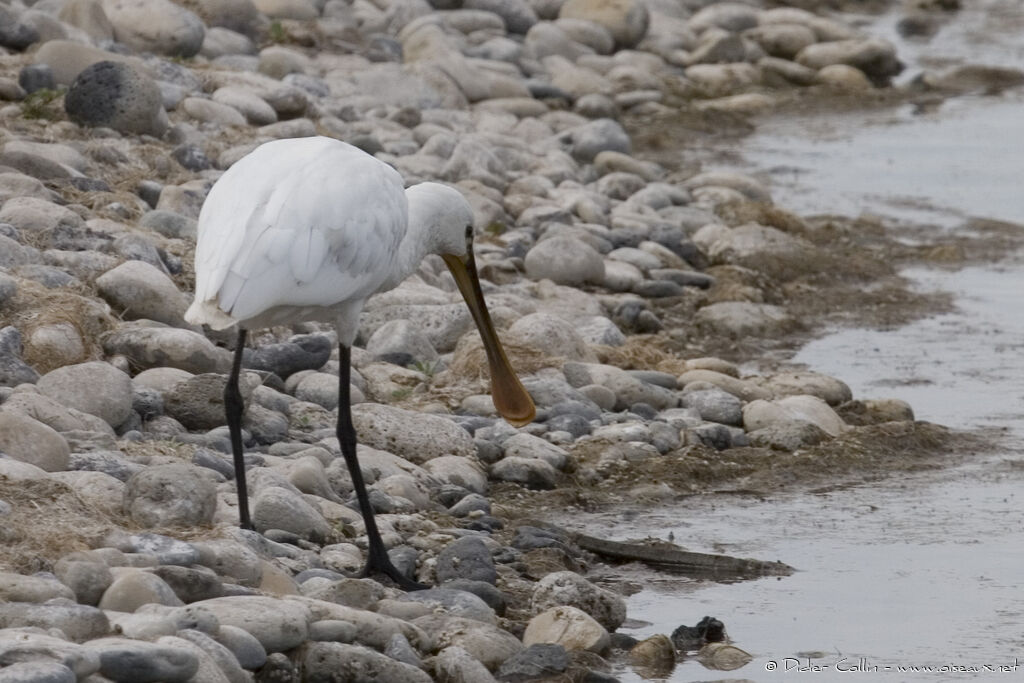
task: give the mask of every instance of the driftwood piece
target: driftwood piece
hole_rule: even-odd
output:
[[[787,576],[796,571],[793,567],[777,561],[768,561],[688,551],[674,544],[658,541],[653,544],[638,542],[624,542],[607,540],[572,531],[547,523],[531,521],[533,525],[562,532],[582,549],[614,561],[623,562],[638,561],[660,569],[694,578],[721,580],[734,580],[749,579],[767,576]]]

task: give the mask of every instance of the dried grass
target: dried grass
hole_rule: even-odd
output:
[[[487,360],[481,339],[476,334],[467,334],[460,339],[453,355],[453,360],[447,371],[453,377],[465,380],[489,378]],[[543,368],[560,367],[565,359],[551,356],[534,347],[511,340],[505,340],[503,344],[506,354],[514,370],[519,376],[532,374]]]
[[[0,476],[0,499],[11,505],[11,512],[4,517],[0,537],[3,541],[4,551],[0,556],[0,569],[25,573],[51,570],[55,561],[70,552],[88,550],[113,530],[124,526],[127,520],[92,507],[85,502],[66,484],[53,480],[25,480],[13,481]]]
[[[679,375],[684,371],[686,359],[680,357],[671,350],[671,340],[663,335],[635,335],[628,337],[623,345],[615,347],[600,345],[591,346],[596,352],[600,362],[627,370],[650,370],[654,369]]]
[[[88,286],[67,287],[50,289],[31,280],[19,279],[17,294],[0,309],[0,326],[13,325],[21,331],[25,345],[23,360],[41,373],[45,373],[67,362],[67,359],[55,359],[36,349],[28,342],[34,330],[40,327],[62,323],[70,324],[76,331],[83,342],[84,352],[77,363],[102,357],[102,349],[98,340],[103,333],[114,328],[116,321],[109,311],[108,307],[95,298],[95,294]]]

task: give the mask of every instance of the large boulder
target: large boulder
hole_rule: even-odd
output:
[[[161,138],[168,126],[168,119],[163,106],[161,93],[155,82],[126,64],[112,61],[101,61],[87,67],[78,74],[65,96],[65,109],[70,119],[80,125],[88,127],[107,127],[126,134],[146,134]]]

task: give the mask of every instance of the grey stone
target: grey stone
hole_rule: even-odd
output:
[[[119,451],[92,451],[75,453],[70,456],[67,467],[68,470],[101,473],[125,482],[133,475],[144,470],[145,466],[129,460]]]
[[[613,119],[605,118],[595,120],[564,132],[558,137],[568,142],[571,153],[578,160],[582,162],[591,162],[600,153],[604,151],[613,151],[629,154],[631,150],[631,143],[628,135],[619,123]]]
[[[430,683],[432,679],[429,675],[417,668],[390,658],[363,646],[339,643],[311,642],[303,647],[300,657],[304,674],[302,679],[310,683],[326,683],[345,680],[370,680],[380,683]]]
[[[422,464],[434,458],[446,455],[454,455],[466,457],[474,455],[476,451],[472,436],[452,421],[439,416],[416,412],[378,404],[365,403],[352,407],[353,422],[361,443],[401,456],[416,464]]]
[[[562,235],[538,242],[526,255],[525,264],[527,276],[534,280],[549,279],[559,284],[574,286],[590,283],[595,284],[602,282],[604,278],[604,261],[600,254],[589,245],[573,237]]]
[[[742,403],[738,397],[716,387],[699,390],[688,390],[683,392],[683,406],[697,410],[703,420],[730,425],[739,425],[743,423]]]
[[[54,572],[58,579],[74,592],[76,601],[83,605],[97,605],[104,591],[109,587],[114,579],[106,563],[63,558],[55,564]]]
[[[272,372],[284,379],[299,371],[320,369],[329,360],[332,350],[330,338],[323,334],[298,335],[285,343],[264,345],[243,356],[243,367]]]
[[[192,607],[200,607],[214,614],[223,627],[227,625],[242,629],[256,638],[267,652],[280,652],[289,650],[303,643],[308,638],[308,626],[312,619],[309,609],[303,604],[292,601],[285,601],[263,596],[229,596],[193,603]]]
[[[622,625],[626,617],[626,601],[621,595],[597,586],[575,572],[563,571],[545,575],[534,587],[531,602],[531,608],[535,613],[560,605],[569,605],[579,608],[595,619],[608,630],[613,631]]]
[[[532,645],[545,643],[562,645],[567,650],[585,650],[601,654],[608,649],[610,642],[609,633],[599,623],[580,609],[570,606],[555,606],[537,615],[530,620],[523,635],[523,644],[528,647]]]
[[[489,669],[494,669],[511,656],[523,649],[523,645],[520,640],[509,632],[495,626],[470,619],[448,615],[431,614],[416,618],[412,623],[433,636],[435,642],[441,643],[462,648]]]
[[[402,319],[389,321],[378,327],[368,340],[366,345],[376,359],[396,364],[405,367],[418,362],[436,363],[439,357],[427,336],[420,331],[418,326],[409,320]]]
[[[198,601],[222,596],[224,592],[223,583],[212,570],[170,565],[163,565],[153,569],[152,572],[163,580],[174,592],[181,601],[187,604]]]
[[[471,536],[466,536],[450,543],[438,554],[435,572],[440,583],[455,579],[468,579],[476,581],[484,581],[491,584],[496,582],[497,576],[492,557],[486,545],[481,539]]]
[[[496,680],[482,663],[460,646],[449,646],[441,650],[434,659],[434,669],[438,679],[451,683],[490,683]]]
[[[172,606],[179,606],[184,604],[176,595],[171,587],[157,575],[142,571],[133,571],[120,574],[105,592],[99,603],[101,609],[129,613],[134,612],[143,605],[154,604]]]
[[[609,30],[619,48],[630,48],[636,46],[646,35],[650,19],[647,7],[644,3],[636,0],[567,0],[561,7],[558,14],[559,19],[570,18],[588,20],[602,25]]]
[[[444,353],[452,351],[460,337],[474,327],[468,308],[462,303],[435,305],[413,304],[397,304],[382,306],[374,306],[373,301],[360,316],[360,334],[371,337],[376,330],[388,321],[402,319],[413,320],[437,352]]]
[[[94,361],[75,365],[65,366],[52,371],[40,378],[36,385],[41,393],[64,405],[100,418],[115,427],[124,422],[131,414],[131,379],[127,374],[105,362]]]
[[[776,335],[794,329],[797,323],[782,307],[770,304],[764,304],[742,301],[725,301],[708,305],[698,310],[694,317],[694,322],[699,326],[735,338],[739,338]]]
[[[547,677],[564,673],[568,669],[570,662],[569,656],[564,646],[556,644],[534,644],[513,655],[503,662],[496,673],[499,680],[510,683],[521,683],[534,680],[542,680]]]
[[[119,683],[187,683],[199,668],[198,659],[193,653],[179,649],[131,639],[110,637],[93,640],[88,643],[88,649],[98,653],[100,658],[100,674],[110,680]]]
[[[189,303],[189,299],[162,270],[142,261],[130,260],[125,262],[96,279],[96,285],[99,293],[113,308],[118,313],[129,319],[148,319],[174,326],[185,326],[183,315]]]
[[[189,430],[204,430],[213,429],[225,423],[224,391],[227,381],[226,375],[212,373],[202,373],[179,382],[163,395],[163,404],[164,412],[178,421]],[[243,404],[247,402],[252,392],[251,383],[244,381],[239,382],[243,398]]]
[[[51,660],[72,670],[78,679],[83,680],[100,670],[100,657],[92,649],[70,642],[64,639],[26,629],[0,630],[0,660],[6,663],[44,661]],[[27,683],[37,679],[27,679]]]
[[[205,652],[208,657],[215,663],[229,683],[245,683],[251,680],[250,676],[245,672],[232,651],[204,632],[193,629],[184,629],[177,632],[178,637],[190,642]]]
[[[21,413],[10,411],[0,411],[0,451],[12,458],[52,472],[68,469],[70,449],[64,437],[50,427]]]
[[[480,598],[472,593],[445,587],[417,591],[408,593],[398,598],[399,601],[419,603],[429,605],[435,613],[439,610],[456,616],[464,617],[491,624],[496,623],[496,617],[493,609]],[[469,577],[459,577],[468,580],[480,580]]]
[[[15,662],[0,669],[0,683],[75,683],[77,678],[74,672],[69,668],[58,662],[41,659],[40,660]]]
[[[143,215],[139,222],[140,227],[147,228],[167,237],[178,238],[195,237],[197,233],[196,223],[195,219],[164,209],[155,209]]]
[[[490,474],[493,479],[521,484],[528,488],[547,490],[557,488],[559,479],[557,471],[545,461],[537,459],[514,457],[507,457],[491,466]]]
[[[192,57],[200,51],[205,33],[205,27],[202,21],[192,12],[167,0],[104,0],[103,7],[113,28],[115,40],[137,50],[178,57]]]
[[[231,652],[240,666],[245,669],[256,670],[263,666],[267,659],[266,651],[260,642],[246,630],[229,624],[221,624],[220,629],[213,636],[217,641]]]
[[[103,346],[106,353],[126,356],[137,367],[144,369],[158,367],[171,367],[194,373],[215,372],[226,372],[230,367],[230,352],[217,347],[202,335],[189,330],[167,327],[154,323],[136,322],[123,324],[103,338]]]
[[[0,628],[25,627],[32,627],[44,629],[59,629],[71,640],[80,642],[103,636],[110,632],[110,624],[104,612],[94,607],[56,600],[42,604],[36,604],[21,602],[10,602],[0,603]]]
[[[22,383],[35,383],[40,375],[20,358],[22,348],[21,333],[15,326],[5,326],[0,331],[0,386],[15,386]]]
[[[322,514],[318,511],[300,495],[281,487],[270,486],[259,490],[254,499],[252,517],[256,530],[280,529],[294,533],[302,538],[321,543],[329,536],[330,528]]]
[[[125,512],[139,524],[156,527],[171,526],[193,526],[211,523],[216,507],[216,487],[194,467],[183,464],[169,464],[150,467],[134,475],[128,480],[124,497]]]
[[[126,64],[110,61],[101,61],[87,67],[78,74],[65,96],[65,108],[71,120],[84,126],[93,127],[108,127],[126,134],[148,134],[159,138],[166,131],[168,121],[159,89],[153,81]]]

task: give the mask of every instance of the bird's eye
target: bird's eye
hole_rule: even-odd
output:
[[[473,242],[473,229],[472,225],[467,225],[465,231],[465,238],[467,249],[467,251],[471,251]]]

